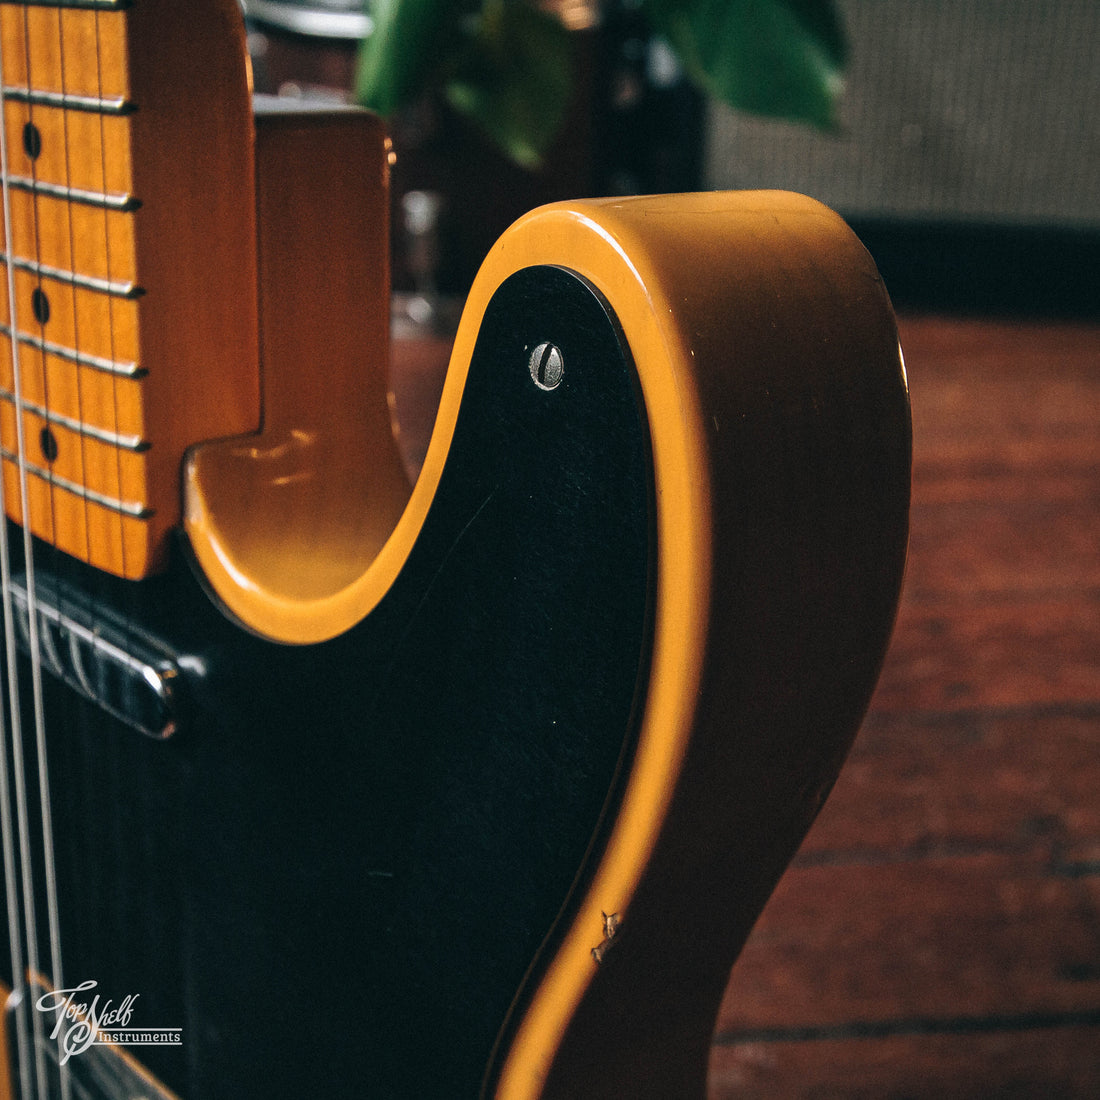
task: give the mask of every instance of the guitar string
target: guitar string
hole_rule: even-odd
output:
[[[27,636],[30,658],[34,742],[38,782],[39,824],[43,856],[51,978],[54,988],[64,988],[60,943],[60,928],[46,735],[35,561],[28,490],[28,468],[23,380],[20,369],[13,381],[23,525],[24,570],[27,610]],[[30,832],[28,819],[25,831],[28,854],[24,868],[25,909],[28,926],[28,962],[34,975],[41,975],[37,921],[34,909],[34,868],[30,858]],[[44,1044],[41,1038],[41,1013],[34,1012],[35,1058],[39,1095],[46,1099],[49,1083],[43,1066]],[[31,204],[36,262],[41,263],[41,233],[39,201],[32,187]],[[22,815],[27,815],[26,776],[20,748],[20,759],[16,764],[16,792]],[[34,87],[30,25],[25,15],[23,24],[27,87]],[[56,545],[57,532],[56,489],[48,462],[46,471],[49,488],[50,528]],[[59,1081],[63,1100],[70,1100],[69,1068],[67,1063],[60,1067]],[[48,373],[43,351],[42,366],[43,403],[48,412],[50,403]],[[18,344],[17,302],[13,298],[11,322],[13,346]],[[31,179],[37,185],[37,165],[31,157]],[[34,105],[28,106],[28,119],[33,120]],[[17,744],[22,741],[18,733],[14,739]]]
[[[0,831],[2,838],[5,893],[12,972],[12,999],[11,1009],[15,1023],[15,1055],[18,1066],[28,1066],[30,1062],[28,1013],[30,1009],[23,979],[24,968],[20,923],[18,873],[13,832],[11,786],[8,758],[8,721],[0,705]],[[15,644],[12,623],[12,605],[6,516],[2,515],[4,508],[3,480],[0,476],[0,576],[4,613],[5,653],[9,677],[9,690],[15,663]],[[32,1100],[31,1081],[29,1074],[20,1074],[22,1100]],[[5,166],[0,168],[6,199],[7,175]]]
[[[22,743],[22,719],[14,627],[14,601],[11,577],[11,558],[6,522],[0,526],[3,553],[0,559],[4,605],[4,626],[12,757],[20,862],[7,887],[10,913],[14,894],[15,924],[9,928],[13,960],[13,988],[20,996],[17,1009],[17,1046],[21,1069],[28,1071],[33,1060],[40,1099],[44,1100],[45,1062],[41,1041],[42,1023],[39,1014],[31,1012],[27,994],[27,966],[34,973],[37,967],[37,943],[25,777]],[[22,440],[20,344],[15,335],[18,325],[18,308],[12,259],[14,255],[6,125],[4,139],[0,144],[0,184],[2,188],[9,320],[12,331],[10,346],[13,390],[16,408],[15,425],[17,440]],[[29,515],[26,493],[26,474],[21,445],[17,446],[20,487],[20,509],[25,533]],[[5,844],[14,845],[11,835],[11,797],[5,784]],[[32,1079],[28,1072],[21,1072],[20,1077],[23,1100],[30,1100]],[[19,924],[19,893],[22,897],[22,911],[26,942],[26,967]],[[23,50],[26,57],[27,17],[25,6],[22,10],[23,28]],[[0,49],[0,87],[4,82],[2,53]],[[0,493],[5,489],[4,478],[0,478]],[[6,870],[10,853],[5,850]]]
[[[12,973],[12,1009],[15,1027],[15,1057],[19,1067],[29,1067],[31,1055],[28,1014],[29,1006],[26,994],[20,906],[20,868],[17,862],[8,743],[9,724],[14,732],[20,729],[18,709],[18,688],[12,590],[5,494],[5,477],[0,469],[0,595],[3,601],[6,678],[10,708],[10,724],[5,713],[7,708],[0,707],[0,733],[3,737],[0,752],[0,838],[2,842],[5,883],[5,894]],[[6,258],[4,288],[8,304],[8,317],[14,327],[15,310],[14,273],[10,260],[13,254],[12,245],[7,144],[7,129],[5,124],[0,147],[0,198],[3,204],[4,239]],[[32,1100],[30,1074],[19,1073],[21,1100]],[[4,50],[0,47],[0,88],[4,85]],[[12,373],[18,353],[16,342],[11,340]]]
[[[45,847],[52,965],[55,988],[64,988],[59,902],[57,894],[57,877],[52,830],[52,799],[44,755],[39,770],[44,833],[48,827],[51,835]],[[82,430],[78,435],[79,441],[80,475],[76,480],[80,488],[83,516],[85,560],[91,561],[90,511],[87,490],[88,486],[87,438]],[[65,12],[60,6],[57,10],[57,33],[60,88],[63,97],[69,93],[65,43]],[[65,186],[71,190],[73,184],[69,130],[69,111],[63,108],[61,112]],[[70,286],[72,313],[73,350],[79,355],[81,348],[81,331],[76,280]],[[68,200],[66,207],[69,242],[69,271],[77,274],[77,258],[75,240],[73,202]],[[72,365],[76,386],[77,419],[82,428],[85,423],[83,384],[84,369],[78,361]],[[67,1061],[59,1059],[59,1080],[62,1100],[71,1100],[70,1066]],[[77,701],[66,691],[61,698],[71,717]],[[58,611],[64,614],[63,596],[59,585],[54,585]],[[50,406],[46,390],[44,404],[48,413]],[[57,530],[55,526],[55,554],[57,545]],[[90,591],[84,599],[91,601]]]
[[[2,594],[4,617],[4,639],[10,724],[0,707],[0,731],[3,741],[0,757],[0,836],[2,840],[5,881],[5,894],[12,973],[12,1008],[15,1026],[15,1055],[18,1067],[30,1066],[33,1047],[28,1016],[30,1008],[26,991],[20,905],[21,865],[17,865],[12,804],[12,781],[9,773],[8,726],[12,729],[12,752],[21,727],[18,701],[19,693],[14,626],[14,603],[12,590],[4,474],[0,469],[0,590]],[[15,321],[14,271],[10,261],[13,257],[6,124],[0,145],[0,190],[2,194],[5,250],[5,290],[9,306],[8,317],[14,331]],[[23,1071],[19,1076],[21,1100],[32,1100],[32,1078]],[[10,351],[14,385],[18,347],[13,337]],[[3,51],[0,47],[0,88],[5,84]],[[20,829],[20,847],[25,860],[25,850]]]

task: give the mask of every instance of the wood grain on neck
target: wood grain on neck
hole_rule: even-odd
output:
[[[23,523],[17,416],[21,408],[29,527],[35,535],[98,567],[133,579],[155,570],[163,559],[167,532],[180,521],[179,471],[185,448],[201,440],[256,430],[260,423],[252,123],[241,18],[233,0],[205,0],[180,6],[167,0],[144,0],[129,7],[0,4],[10,229],[3,252],[12,273],[0,292],[0,420],[6,512]]]

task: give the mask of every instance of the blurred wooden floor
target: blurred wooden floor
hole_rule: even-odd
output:
[[[1100,1097],[1100,327],[1023,325],[911,318],[901,324],[914,412],[915,460],[910,561],[901,612],[872,709],[832,797],[758,924],[732,975],[715,1038],[711,1069],[711,1100],[750,1098]]]
[[[731,978],[714,1040],[710,1099],[1100,1097],[1100,326],[1023,324],[908,318],[901,323],[916,424],[910,567],[895,635],[868,718],[833,795],[757,926]],[[404,443],[410,467],[419,468],[441,379],[441,352],[424,345],[405,348],[394,375],[398,409],[411,413]]]

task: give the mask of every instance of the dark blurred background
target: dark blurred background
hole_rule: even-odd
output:
[[[848,87],[841,102],[842,132],[824,136],[804,128],[756,120],[716,106],[711,115],[705,184],[710,187],[776,186],[806,192],[834,207],[852,223],[872,251],[898,304],[1016,313],[1097,314],[1100,237],[1100,5],[1087,0],[844,0],[840,4],[851,47]]]
[[[438,195],[435,279],[443,291],[461,295],[486,250],[513,218],[540,202],[569,197],[718,188],[781,187],[812,194],[850,220],[874,255],[899,306],[1032,315],[1089,316],[1097,314],[1100,243],[1100,6],[1090,0],[839,0],[837,7],[849,41],[850,62],[836,132],[755,117],[706,100],[687,82],[667,46],[650,32],[632,0],[558,0],[549,4],[573,30],[578,78],[566,127],[537,173],[506,161],[471,125],[439,102],[427,100],[391,119],[398,154],[395,207],[412,189]],[[247,0],[258,90],[351,95],[358,40],[372,25],[358,0]],[[402,251],[403,221],[397,213],[395,285],[411,286]]]

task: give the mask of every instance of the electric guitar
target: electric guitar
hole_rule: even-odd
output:
[[[309,111],[250,100],[241,18],[233,0],[70,0],[0,5],[4,121],[0,435],[4,511],[2,837],[9,939],[3,1076],[9,1097],[148,1098],[701,1097],[711,1031],[733,958],[831,786],[871,693],[892,623],[906,550],[910,443],[907,391],[890,304],[870,258],[838,217],[806,198],[770,192],[578,202],[545,208],[516,223],[488,256],[466,304],[427,458],[414,487],[405,481],[388,410],[387,144],[378,120],[358,111]]]

